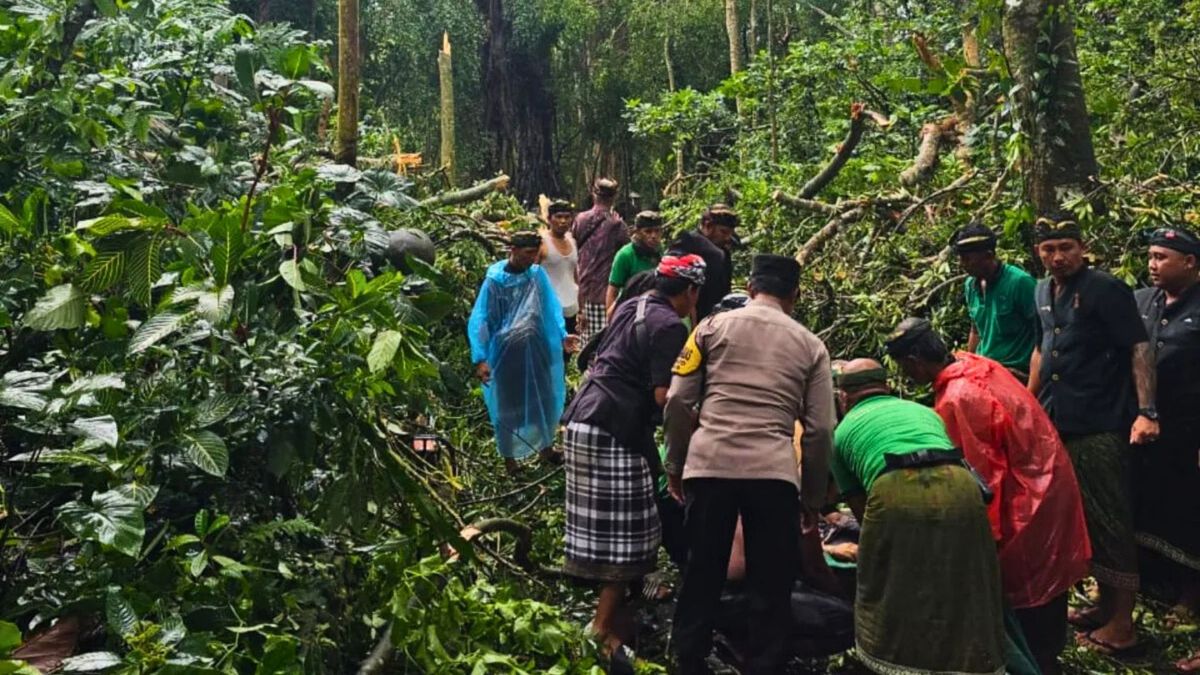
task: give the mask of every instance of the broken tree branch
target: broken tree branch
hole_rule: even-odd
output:
[[[884,115],[867,109],[863,103],[856,102],[851,105],[851,125],[846,137],[838,147],[833,158],[817,175],[804,184],[798,194],[793,196],[778,190],[774,196],[775,201],[800,207],[804,200],[809,200],[832,182],[853,154],[863,135],[867,119],[871,120],[880,128],[885,130],[891,126],[892,120]]]
[[[840,214],[860,203],[856,202],[832,204],[816,200],[806,199],[789,195],[780,190],[776,190],[772,197],[774,201],[785,205],[835,216]]]
[[[903,211],[894,228],[900,231],[911,216],[924,206],[943,197],[959,190],[963,188],[978,174],[978,170],[973,170],[961,176],[950,184],[943,188],[937,190],[912,204]]]
[[[430,208],[467,203],[480,199],[492,192],[506,190],[510,182],[510,178],[506,175],[502,174],[496,177],[466,189],[438,194],[421,201],[420,206]]]
[[[840,228],[851,223],[859,220],[866,214],[866,210],[860,207],[849,210],[833,218],[817,232],[808,239],[798,252],[796,256],[797,262],[803,267],[811,256],[818,251],[839,232]]]
[[[903,171],[899,177],[901,184],[910,187],[928,181],[936,171],[940,158],[940,152],[943,145],[955,137],[958,120],[953,115],[938,122],[925,124],[921,132],[921,140],[917,156],[911,166]]]

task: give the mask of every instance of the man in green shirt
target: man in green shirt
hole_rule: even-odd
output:
[[[606,298],[606,312],[610,319],[622,290],[633,276],[641,272],[654,269],[658,265],[661,255],[660,249],[663,220],[661,215],[654,211],[642,211],[635,217],[635,228],[631,242],[620,248],[613,259]]]
[[[996,256],[996,235],[982,223],[972,222],[957,232],[952,246],[968,279],[965,284],[965,298],[972,326],[966,351],[979,354],[1002,364],[1023,382],[1027,381],[1029,360],[1036,340],[1038,315],[1034,297],[1036,282],[1027,272],[1013,265],[1001,262]]]
[[[842,493],[861,524],[855,608],[855,628],[858,656],[871,670],[881,673],[947,672],[988,675],[1004,671],[1002,604],[999,565],[981,490],[948,437],[940,417],[931,409],[893,396],[886,382],[887,372],[876,360],[856,359],[835,370],[835,392],[842,419],[834,434],[833,474]]]

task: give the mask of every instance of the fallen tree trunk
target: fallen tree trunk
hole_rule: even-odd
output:
[[[809,200],[830,184],[842,169],[862,139],[867,119],[873,120],[882,130],[891,126],[891,120],[883,115],[867,109],[863,103],[856,102],[852,104],[850,117],[851,125],[846,137],[838,147],[833,158],[818,174],[804,184],[795,197],[778,190],[773,197],[777,202],[795,204],[800,200]]]
[[[933,176],[939,166],[941,147],[955,137],[958,120],[953,116],[936,123],[928,123],[922,128],[920,146],[914,163],[900,174],[899,179],[902,185],[910,187],[926,182]]]
[[[817,232],[809,238],[796,255],[797,262],[803,267],[811,256],[817,252],[837,234],[842,227],[863,218],[866,213],[866,209],[860,207],[851,209],[833,218]]]
[[[438,194],[423,200],[419,204],[423,207],[430,208],[467,203],[480,199],[492,192],[507,190],[511,179],[506,175],[502,174],[496,177],[466,189]]]

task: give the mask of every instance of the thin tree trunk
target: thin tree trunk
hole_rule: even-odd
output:
[[[1099,171],[1091,136],[1090,124],[1076,52],[1075,27],[1069,3],[1065,0],[1022,0],[1006,3],[1003,20],[1003,43],[1011,74],[1018,86],[1015,97],[1016,109],[1029,139],[1028,147],[1021,159],[1027,197],[1040,215],[1058,209],[1067,192],[1088,194],[1096,211],[1103,214],[1105,208],[1097,188]]]
[[[338,124],[335,160],[339,163],[354,166],[357,162],[358,130],[359,74],[359,0],[339,0],[338,11]]]
[[[758,53],[759,44],[757,12],[757,0],[750,0],[748,21],[747,28],[747,52],[751,60]]]
[[[768,61],[768,78],[767,87],[770,140],[770,157],[773,165],[778,164],[779,147],[778,142],[778,132],[777,111],[775,97],[775,83],[777,74],[776,61],[774,55],[774,19],[773,0],[767,0],[766,7],[767,14],[766,37],[766,45]]]
[[[730,66],[730,74],[735,74],[743,70],[743,45],[738,11],[737,0],[725,0],[725,21],[729,44]]]
[[[669,33],[664,37],[664,61],[667,75],[668,87],[668,91],[672,93],[676,91],[676,82],[674,72],[674,65],[671,53],[671,37]],[[682,178],[684,174],[685,164],[684,149],[681,143],[675,147],[675,159],[676,171],[672,183],[678,183]]]
[[[440,161],[450,186],[455,186],[455,116],[453,78],[451,47],[447,31],[445,32],[441,51],[438,56],[438,62],[440,85],[441,128]]]

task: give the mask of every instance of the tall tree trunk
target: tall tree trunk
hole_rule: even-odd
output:
[[[772,164],[778,164],[779,154],[777,113],[775,85],[777,73],[776,61],[774,55],[774,11],[773,0],[766,0],[767,23],[766,28],[766,45],[768,60],[768,81],[767,86],[769,127],[770,135],[770,156]]]
[[[668,87],[668,91],[672,93],[676,91],[675,69],[671,53],[671,37],[669,33],[664,37],[664,61],[667,75]],[[684,174],[685,164],[684,149],[682,144],[678,144],[675,148],[675,175],[669,185],[677,185],[682,179]]]
[[[735,74],[743,70],[743,46],[737,0],[725,0],[725,21],[729,44],[730,66],[730,74]]]
[[[453,76],[451,49],[448,32],[445,32],[441,51],[438,56],[438,62],[440,85],[441,127],[440,161],[450,185],[455,186],[455,118]]]
[[[1104,207],[1097,190],[1099,170],[1091,137],[1090,125],[1076,52],[1073,17],[1067,0],[1020,0],[1006,3],[1003,20],[1003,43],[1011,73],[1018,86],[1015,98],[1016,108],[1030,143],[1021,161],[1027,197],[1039,214],[1059,208],[1067,191],[1092,195],[1092,207],[1103,213]]]
[[[757,0],[750,0],[748,21],[747,24],[747,52],[751,60],[758,52],[759,45]]]
[[[484,127],[493,139],[493,164],[512,177],[514,194],[525,203],[534,203],[540,193],[561,194],[554,147],[555,102],[548,88],[552,44],[539,42],[522,48],[514,44],[512,25],[504,10],[503,0],[476,0],[476,6],[485,16],[486,32],[481,58],[484,87]]]
[[[338,11],[338,124],[335,160],[339,163],[353,166],[357,164],[359,89],[359,0],[339,0]]]

